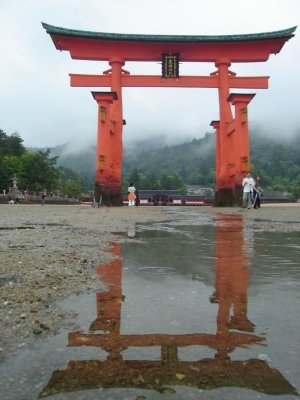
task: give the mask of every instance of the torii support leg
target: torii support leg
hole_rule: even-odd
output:
[[[117,98],[117,94],[114,92],[91,92],[98,105],[98,128],[97,143],[96,166],[96,173],[94,193],[96,201],[108,206],[113,205],[118,206],[123,205],[123,201],[121,187],[121,178],[119,168],[115,168],[115,164],[114,143],[116,139],[114,133],[114,124],[111,119],[111,105]]]
[[[228,168],[231,149],[230,140],[227,135],[227,125],[233,121],[232,111],[228,99],[230,88],[229,78],[232,74],[229,70],[231,63],[229,59],[225,58],[220,58],[215,63],[217,70],[215,73],[218,78],[219,106],[220,112],[220,121],[216,125],[216,121],[212,123],[215,128],[217,133],[216,138],[216,189],[215,206],[233,206],[232,195],[232,185],[229,174]]]
[[[216,129],[216,190],[215,205],[220,207],[225,206],[242,206],[242,187],[241,183],[246,172],[250,170],[250,156],[249,145],[248,128],[247,107],[255,94],[233,94],[228,97],[228,102],[232,104],[235,108],[235,118],[233,119],[222,128],[219,121],[212,121],[211,125]],[[224,155],[224,149],[226,149],[226,153]]]
[[[233,206],[242,206],[242,181],[248,171],[250,171],[250,148],[249,143],[248,120],[248,105],[255,95],[256,94],[250,94],[232,93],[227,100],[235,107],[235,121],[234,119],[235,129],[228,135],[232,135],[232,139],[234,152],[231,156],[231,170],[232,168],[231,176],[233,187]]]

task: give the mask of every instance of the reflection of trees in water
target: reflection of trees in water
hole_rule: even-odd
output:
[[[121,335],[121,308],[124,297],[122,293],[122,263],[119,245],[113,244],[111,251],[117,257],[109,265],[97,267],[97,272],[101,277],[101,281],[107,285],[107,290],[96,293],[97,313],[96,319],[91,323],[89,333],[71,332],[68,336],[68,346],[87,346],[100,347],[107,352],[107,360],[70,361],[66,369],[53,372],[51,379],[40,395],[42,397],[61,392],[75,391],[102,387],[109,388],[137,388],[154,390],[165,394],[166,387],[182,385],[206,389],[225,387],[243,387],[270,394],[296,394],[295,390],[277,369],[270,368],[265,361],[254,359],[236,361],[230,360],[230,353],[239,347],[245,347],[263,342],[265,338],[252,333],[255,326],[248,318],[247,313],[248,263],[247,254],[244,250],[243,222],[241,218],[228,216],[219,220],[216,229],[216,255],[215,290],[210,299],[218,308],[215,334],[197,333],[175,335],[161,334]],[[121,352],[132,347],[152,347],[159,346],[161,350],[159,360],[124,360]],[[191,346],[206,346],[215,351],[215,358],[207,358],[196,361],[181,361],[178,354],[179,348]]]

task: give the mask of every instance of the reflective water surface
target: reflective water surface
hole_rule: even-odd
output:
[[[300,392],[300,327],[299,318],[300,302],[299,233],[255,232],[249,221],[245,222],[242,217],[220,214],[215,217],[199,214],[191,223],[178,222],[132,227],[128,235],[137,239],[128,244],[112,243],[110,251],[115,257],[111,264],[96,267],[97,275],[106,288],[92,295],[75,296],[67,300],[63,306],[78,311],[78,319],[70,323],[70,329],[30,349],[20,351],[0,365],[1,385],[5,400],[26,400],[48,397],[52,399],[136,399],[245,399],[297,399]]]

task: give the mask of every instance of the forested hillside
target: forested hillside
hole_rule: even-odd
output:
[[[85,147],[82,151],[70,149],[68,145],[66,144],[51,149],[52,154],[58,157],[57,164],[59,167],[63,167],[73,171],[81,177],[85,181],[89,188],[92,188],[94,184],[95,167],[96,159],[96,148],[92,146]]]
[[[136,181],[137,172],[140,174],[140,187],[147,185],[148,179],[152,181],[165,179],[166,176],[176,177],[185,184],[196,184],[213,187],[215,179],[215,139],[214,134],[206,134],[204,138],[199,139],[195,139],[189,142],[173,146],[166,146],[160,149],[153,149],[148,151],[136,152],[129,154],[125,153],[123,168],[124,177]],[[173,189],[173,187],[166,187],[169,189]],[[144,188],[149,189],[149,187]]]
[[[187,184],[215,187],[215,133],[207,133],[203,138],[194,140],[181,144],[160,147],[149,138],[144,142],[124,149],[123,172],[123,187],[127,188],[129,181],[133,181],[139,189],[181,189],[183,193]],[[94,146],[72,152],[67,144],[50,149],[25,149],[19,136],[14,134],[10,136],[1,131],[1,140],[0,162],[1,170],[0,177],[1,189],[7,189],[11,180],[11,176],[16,172],[19,176],[19,183],[28,188],[39,188],[45,187],[50,177],[55,177],[51,183],[52,190],[56,187],[63,191],[76,192],[91,190],[94,184],[96,151]],[[300,132],[284,142],[274,138],[264,136],[259,132],[250,132],[250,146],[251,168],[253,175],[261,175],[264,189],[286,191],[300,197]],[[45,167],[36,169],[37,159]],[[57,174],[53,169],[56,161],[56,167],[61,171]],[[50,165],[51,173],[45,173]]]
[[[297,135],[292,138],[284,137],[279,140],[275,140],[269,137],[265,137],[258,133],[253,133],[250,137],[250,144],[251,166],[254,173],[262,176],[264,187],[270,190],[274,190],[287,191],[297,196],[300,196],[300,130]]]
[[[134,180],[136,183],[136,177],[139,177],[140,188],[143,188],[143,182],[159,180],[166,176],[175,176],[186,184],[193,184],[214,187],[215,183],[215,134],[206,134],[204,138],[194,140],[184,144],[165,147],[161,149],[133,153],[125,156],[123,166],[124,176],[128,180]],[[300,134],[285,142],[261,135],[259,132],[251,132],[250,137],[250,148],[251,168],[253,175],[257,174],[261,176],[264,189],[273,190],[287,191],[299,196],[300,194]]]
[[[207,133],[203,138],[197,139],[181,144],[158,147],[157,143],[153,144],[149,138],[144,142],[124,149],[123,172],[123,184],[125,189],[131,179],[141,189],[174,189],[183,188],[185,184],[192,184],[211,187],[215,187],[215,133]],[[253,175],[260,174],[262,178],[264,188],[270,190],[288,191],[298,196],[300,195],[300,133],[285,141],[265,136],[258,131],[250,133],[250,145],[251,167]],[[89,188],[93,186],[95,170],[95,148],[90,147],[80,153],[73,154],[60,147],[51,150],[52,154],[58,156],[58,164],[71,169],[82,176],[88,183]]]

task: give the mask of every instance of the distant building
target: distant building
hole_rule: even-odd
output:
[[[195,205],[199,206],[206,205],[212,205],[212,198],[207,196],[199,195],[190,195],[184,196],[177,190],[140,190],[136,193],[137,195],[137,205],[163,205],[176,206],[183,205],[190,206]],[[123,203],[128,204],[127,194],[123,194]]]
[[[288,192],[278,191],[264,191],[262,199],[263,202],[268,203],[285,203],[294,202],[298,201],[296,199],[292,194]]]
[[[215,190],[211,188],[198,185],[185,185],[187,189],[188,195],[196,195],[208,197],[214,197],[215,193]]]
[[[178,190],[138,190],[137,195],[138,199],[138,203],[141,205],[151,204],[154,205],[160,205],[177,204],[175,203],[181,204],[181,200],[183,196],[181,194]],[[126,194],[125,197],[125,201],[126,203],[127,196]]]

